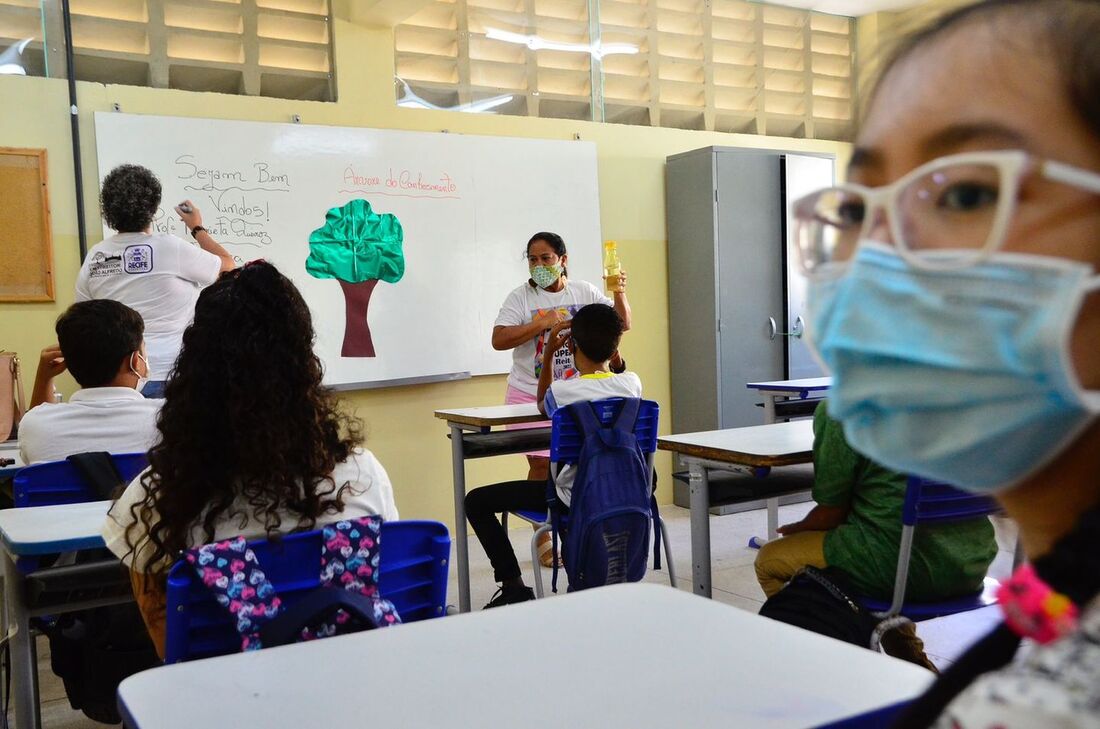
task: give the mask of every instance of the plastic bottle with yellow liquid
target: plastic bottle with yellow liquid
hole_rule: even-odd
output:
[[[613,240],[609,240],[604,242],[604,258],[603,263],[604,271],[605,287],[609,293],[617,293],[623,290],[620,284],[619,278],[621,271],[621,266],[617,250],[617,243]]]

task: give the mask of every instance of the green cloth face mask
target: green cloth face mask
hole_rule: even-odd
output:
[[[555,264],[550,266],[539,265],[530,268],[531,279],[541,288],[546,289],[553,285],[561,276],[563,272],[563,267],[559,264]]]

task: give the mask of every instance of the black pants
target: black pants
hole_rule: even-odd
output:
[[[478,488],[468,493],[465,498],[466,516],[487,554],[494,569],[495,581],[500,582],[521,577],[521,570],[506,531],[495,514],[514,511],[545,510],[547,506],[547,486],[545,481],[534,481],[520,480],[494,484]]]

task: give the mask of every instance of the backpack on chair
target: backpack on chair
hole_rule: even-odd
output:
[[[571,496],[567,527],[564,531],[563,557],[571,591],[610,584],[640,581],[645,575],[652,524],[658,524],[652,492],[651,471],[634,432],[641,400],[632,398],[624,399],[620,413],[608,424],[602,423],[592,403],[579,402],[565,408],[577,423],[583,439]],[[552,509],[555,544],[562,521],[557,511]],[[659,537],[654,543],[655,561],[657,557]],[[557,570],[555,566],[554,575],[555,589]]]

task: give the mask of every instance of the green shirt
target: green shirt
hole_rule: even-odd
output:
[[[906,486],[906,476],[888,470],[854,451],[845,439],[841,424],[829,417],[823,402],[815,411],[813,456],[815,473],[813,497],[818,504],[836,507],[850,506],[846,522],[827,533],[824,544],[826,563],[844,570],[851,578],[856,589],[872,597],[887,599],[893,592],[901,530],[901,514]],[[967,521],[918,526],[915,534],[906,595],[907,600],[938,600],[973,593],[980,589],[988,568],[997,551],[993,528],[987,517]]]

